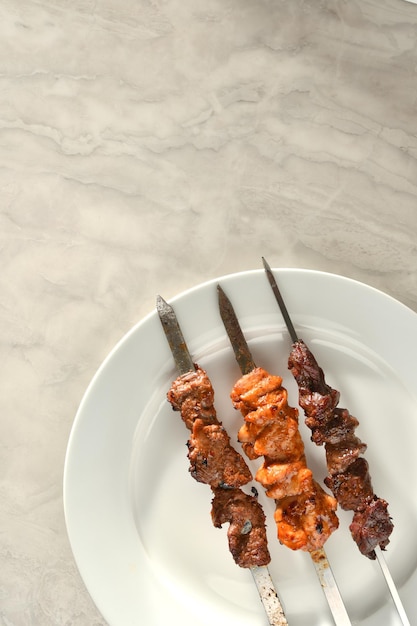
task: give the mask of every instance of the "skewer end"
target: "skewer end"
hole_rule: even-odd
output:
[[[158,295],[157,294],[156,301],[156,306],[158,313],[160,317],[165,315],[173,311],[172,307],[168,303],[162,296]]]
[[[165,304],[166,304],[166,301],[158,294],[156,297],[156,306],[158,310]]]
[[[217,284],[217,289],[219,302],[226,300],[226,295],[223,289],[220,284]]]
[[[272,272],[270,265],[268,263],[264,257],[262,255],[262,260],[264,267],[264,269],[268,272]]]
[[[173,307],[169,304],[159,295],[156,297],[156,306],[159,318],[163,328],[175,362],[180,374],[188,373],[195,370],[195,366],[185,341],[180,327]]]
[[[218,297],[219,309],[223,320],[225,313],[225,311],[229,311],[232,307],[231,303],[228,297],[223,289],[219,283],[217,286]]]
[[[235,354],[236,359],[243,374],[247,374],[256,367],[248,345],[244,336],[232,304],[222,288],[218,284],[219,307],[220,315]]]

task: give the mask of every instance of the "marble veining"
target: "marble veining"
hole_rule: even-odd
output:
[[[66,535],[62,501],[62,474],[68,437],[79,402],[96,369],[117,341],[140,319],[153,309],[156,292],[168,297],[216,276],[259,267],[262,254],[275,266],[311,268],[343,274],[384,290],[417,312],[417,6],[403,0],[183,0],[36,0],[4,0],[0,8],[0,316],[2,353],[0,467],[0,625],[5,626],[105,626],[105,622],[93,604],[76,569]]]

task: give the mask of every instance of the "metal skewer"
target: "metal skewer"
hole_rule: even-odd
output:
[[[329,563],[325,550],[322,548],[309,553],[311,558],[334,620],[336,626],[351,626],[351,622]],[[220,313],[238,363],[243,374],[251,372],[256,366],[232,305],[222,288],[218,285],[218,292]]]
[[[173,308],[161,296],[157,296],[157,311],[175,362],[180,375],[195,371],[195,365],[190,354]],[[269,622],[270,626],[289,626],[280,600],[267,566],[254,566],[249,568],[251,572],[266,614]]]
[[[390,593],[403,626],[410,626],[410,622],[408,618],[403,605],[397,589],[387,564],[384,556],[383,552],[378,545],[375,549],[376,556],[380,567],[385,578],[386,583],[389,589]]]
[[[393,579],[385,559],[383,552],[378,545],[375,549],[375,553],[379,564],[397,611],[403,626],[411,626]],[[299,342],[299,339],[293,325],[281,293],[271,268],[263,256],[262,259],[267,276],[269,282],[278,304],[285,322],[293,343]]]
[[[286,306],[283,298],[276,281],[271,268],[263,256],[262,259],[266,274],[269,282],[278,304],[286,325],[292,341],[294,343],[298,342],[299,340]]]

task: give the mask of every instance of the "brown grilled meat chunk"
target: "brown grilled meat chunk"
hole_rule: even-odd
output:
[[[333,474],[344,472],[348,467],[352,463],[362,454],[366,451],[367,446],[357,437],[350,433],[349,436],[336,444],[327,443],[325,447],[327,464],[329,471]]]
[[[349,465],[345,472],[328,476],[324,481],[326,485],[333,493],[341,507],[345,510],[350,510],[354,511],[362,509],[373,496],[373,491],[368,462],[362,457],[356,460]]]
[[[334,390],[330,386],[326,384],[323,371],[319,366],[314,356],[303,341],[301,340],[293,344],[288,362],[288,366],[292,373],[298,385],[299,393],[299,403],[307,415],[306,422],[307,426],[312,429],[320,426],[332,414],[338,403],[340,395],[338,391]]]
[[[347,409],[339,408],[335,408],[329,419],[325,423],[321,423],[320,426],[312,429],[312,434],[311,439],[315,444],[320,445],[326,443],[333,444],[337,444],[346,439],[356,428],[359,424],[358,420],[350,414]]]
[[[355,512],[350,528],[353,538],[357,544],[361,553],[371,559],[376,559],[375,549],[378,545],[384,550],[389,543],[389,538],[393,530],[393,524],[390,516],[388,512],[388,505],[386,501],[375,496],[363,509]]]
[[[247,495],[239,489],[230,489],[213,488],[214,497],[212,503],[212,518],[214,526],[221,527],[224,523],[229,523],[228,533],[229,549],[236,563],[241,567],[263,566],[270,562],[270,556],[267,546],[265,523],[265,516],[262,508],[254,496]]]
[[[208,424],[215,423],[219,423],[214,406],[214,391],[210,381],[205,371],[196,364],[196,370],[180,376],[173,382],[168,392],[167,397],[174,410],[181,412],[181,417],[190,431],[195,420],[198,418]]]
[[[239,487],[248,483],[252,478],[251,473],[243,458],[230,444],[230,438],[224,428],[219,424],[205,424],[203,420],[197,419],[193,423],[192,433],[188,443],[189,452],[187,457],[190,461],[190,472],[197,481],[205,483],[215,487]]]

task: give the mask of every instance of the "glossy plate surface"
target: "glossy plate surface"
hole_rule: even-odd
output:
[[[177,373],[156,311],[134,327],[111,352],[88,387],[75,419],[68,446],[64,478],[64,503],[68,534],[79,570],[92,598],[110,626],[162,626],[206,626],[214,623],[230,626],[260,626],[266,622],[250,573],[235,566],[227,547],[226,528],[216,530],[210,522],[211,494],[208,487],[197,483],[189,476],[186,445],[188,434],[178,414],[172,411],[165,395]],[[341,404],[361,421],[357,433],[366,444],[375,493],[389,501],[395,527],[386,558],[412,623],[417,620],[417,539],[416,457],[417,423],[417,382],[415,363],[417,340],[417,315],[396,300],[368,286],[337,275],[298,269],[273,270],[300,338],[306,341],[324,370],[327,382],[341,391]],[[232,406],[228,394],[240,374],[218,312],[216,283],[220,283],[233,304],[258,365],[282,376],[292,405],[297,405],[297,388],[286,364],[291,343],[263,269],[221,277],[171,299],[193,358],[207,370],[215,390],[215,406],[233,441],[242,420]],[[325,547],[353,622],[370,626],[399,624],[378,564],[360,555],[348,532],[351,514],[340,511],[340,527]],[[259,492],[268,520],[269,545],[272,556],[270,570],[285,605],[290,626],[331,626],[332,620],[308,555],[281,547],[275,537],[274,504]],[[324,450],[312,444],[301,412],[300,423],[309,463],[319,481],[326,475]]]

